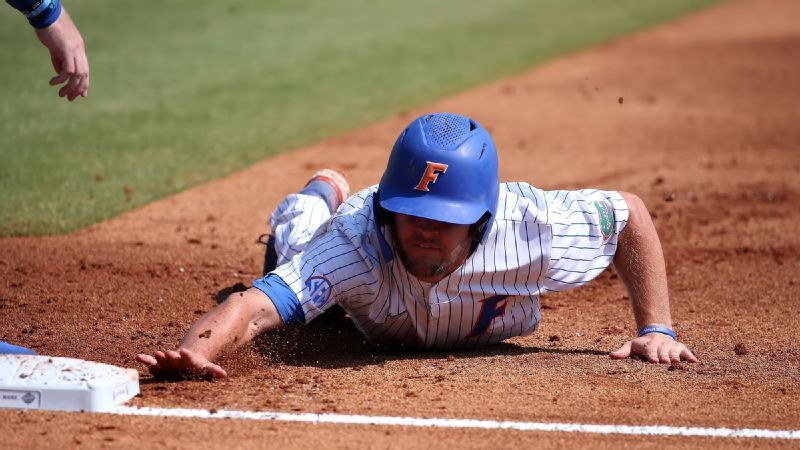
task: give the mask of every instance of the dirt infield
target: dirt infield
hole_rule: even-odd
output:
[[[666,253],[675,329],[703,361],[674,370],[634,360],[612,361],[606,355],[635,331],[624,288],[609,270],[584,289],[543,298],[543,321],[537,333],[478,352],[389,353],[368,348],[347,321],[332,318],[267,337],[257,349],[246,348],[222,361],[231,377],[223,382],[156,382],[145,377],[135,405],[153,406],[581,423],[785,429],[800,429],[800,245],[800,26],[800,2],[793,0],[748,0],[721,5],[680,21],[586,51],[343,136],[263,162],[243,171],[65,237],[0,239],[0,338],[51,355],[77,357],[144,369],[132,360],[134,353],[174,346],[195,318],[215,305],[215,297],[259,275],[263,248],[256,241],[271,210],[283,195],[297,189],[314,169],[329,166],[346,171],[355,189],[377,182],[396,134],[415,115],[435,109],[469,114],[489,128],[498,144],[502,179],[528,181],[542,188],[594,187],[639,193],[651,210]],[[652,438],[507,431],[451,430],[151,418],[1,411],[3,439],[13,447],[41,447],[52,441],[74,446],[237,447],[527,447],[666,448],[796,447],[798,441],[694,438]]]

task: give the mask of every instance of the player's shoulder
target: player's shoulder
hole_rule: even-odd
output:
[[[379,185],[374,185],[363,189],[354,193],[342,203],[334,215],[345,215],[354,213],[361,210],[372,210],[373,197]]]
[[[547,210],[546,199],[543,191],[525,182],[509,182],[505,183],[501,183],[496,216],[496,220],[501,221],[519,221],[546,222],[547,218]]]
[[[374,227],[374,213],[373,209],[374,195],[377,190],[377,184],[361,190],[353,194],[341,204],[335,213],[332,219],[332,224],[337,224],[341,226],[345,226],[352,230],[359,230],[366,231]]]
[[[543,191],[547,202],[550,220],[555,223],[572,223],[581,218],[594,217],[599,220],[610,215],[612,219],[616,215],[619,221],[623,222],[627,221],[627,205],[621,194],[617,191],[589,188],[571,190],[559,190]]]
[[[544,197],[551,206],[553,208],[561,210],[571,210],[580,209],[586,204],[592,204],[597,201],[604,202],[610,202],[617,198],[621,199],[621,195],[616,191],[605,190],[593,188],[584,188],[572,190],[559,190],[543,191]]]

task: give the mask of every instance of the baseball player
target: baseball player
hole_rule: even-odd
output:
[[[417,118],[398,136],[380,183],[349,196],[348,183],[339,173],[327,169],[316,174],[303,190],[284,199],[270,218],[273,234],[265,261],[265,277],[255,280],[251,289],[233,295],[198,320],[187,333],[178,350],[136,355],[155,376],[173,376],[191,372],[218,377],[226,376],[225,370],[212,362],[224,349],[239,346],[265,331],[282,326],[309,322],[332,306],[340,305],[370,342],[435,349],[478,348],[535,331],[541,318],[540,295],[579,287],[596,277],[613,262],[629,293],[638,331],[637,336],[610,354],[612,358],[642,357],[655,364],[697,360],[687,347],[677,341],[671,326],[664,259],[654,226],[642,201],[633,194],[592,189],[569,191],[544,191],[525,183],[499,183],[496,148],[488,132],[474,120],[454,114],[430,114]]]

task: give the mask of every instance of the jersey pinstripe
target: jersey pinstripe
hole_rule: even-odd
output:
[[[618,236],[627,222],[627,206],[618,192],[595,190],[563,191],[542,191],[526,183],[505,183],[501,185],[498,208],[489,233],[460,267],[436,284],[423,282],[407,272],[400,258],[395,257],[389,227],[376,225],[372,200],[377,185],[360,191],[345,202],[332,217],[322,200],[294,193],[283,201],[271,218],[280,265],[275,271],[296,294],[308,322],[335,303],[346,309],[358,329],[371,341],[431,348],[480,347],[533,332],[541,319],[539,298],[542,293],[567,290],[589,282],[612,262]]]

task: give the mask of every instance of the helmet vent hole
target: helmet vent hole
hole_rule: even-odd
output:
[[[433,145],[447,149],[455,148],[465,140],[475,128],[471,120],[465,117],[453,114],[441,113],[429,116],[423,126],[425,133]]]

